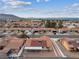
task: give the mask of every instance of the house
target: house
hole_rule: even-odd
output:
[[[66,50],[71,51],[78,51],[79,49],[79,40],[71,38],[67,38],[65,37],[61,39],[60,38],[60,43],[63,45]]]
[[[52,43],[49,37],[45,36],[38,38],[33,38],[27,39],[26,43],[24,44],[25,48],[23,49],[28,50],[32,50],[30,51],[34,50],[38,51],[36,50],[40,51],[38,50],[43,51],[41,50],[51,51],[52,49]]]
[[[3,53],[9,56],[10,55],[15,55],[12,57],[17,56],[18,56],[19,53],[24,44],[25,40],[20,39],[16,38],[18,39],[14,38],[10,38],[10,41],[9,39],[8,43],[2,51]]]

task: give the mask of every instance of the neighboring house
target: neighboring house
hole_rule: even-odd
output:
[[[69,51],[75,51],[79,50],[79,40],[75,40],[71,38],[62,38],[61,40],[60,38],[60,42],[64,47],[65,49]]]

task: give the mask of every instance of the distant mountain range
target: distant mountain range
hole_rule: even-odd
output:
[[[0,20],[8,20],[6,21],[11,20],[68,20],[79,21],[79,18],[65,18],[67,17],[63,18],[65,17],[60,18],[56,18],[52,17],[53,18],[32,18],[34,17],[30,18],[23,18],[10,14],[0,14]]]
[[[0,14],[0,20],[20,20],[21,18],[17,16],[9,14]]]

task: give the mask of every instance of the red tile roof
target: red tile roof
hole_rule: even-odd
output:
[[[40,42],[36,40],[32,40],[31,42],[31,46],[42,46],[42,42]]]
[[[32,40],[31,42],[31,46],[36,46],[47,47],[47,42],[44,40],[40,41],[36,40]]]
[[[26,47],[34,46],[38,46],[47,47],[52,47],[52,42],[49,37],[45,36],[38,38],[33,38],[27,39],[26,43],[25,44]],[[40,40],[41,43],[39,43]]]

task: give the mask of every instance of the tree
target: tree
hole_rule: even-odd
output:
[[[61,21],[59,21],[58,24],[59,25],[58,28],[62,28],[63,26],[63,22]]]
[[[48,28],[50,27],[50,20],[47,20],[46,24],[45,22],[45,27]]]
[[[26,32],[25,34],[25,30],[22,30],[18,32],[17,35],[19,38],[29,38],[29,36],[27,36]]]
[[[47,20],[46,24],[45,25],[46,28],[56,28],[56,22],[54,21],[55,22],[50,22],[50,20]]]
[[[56,28],[56,22],[52,22],[51,24],[50,22],[50,28]]]

